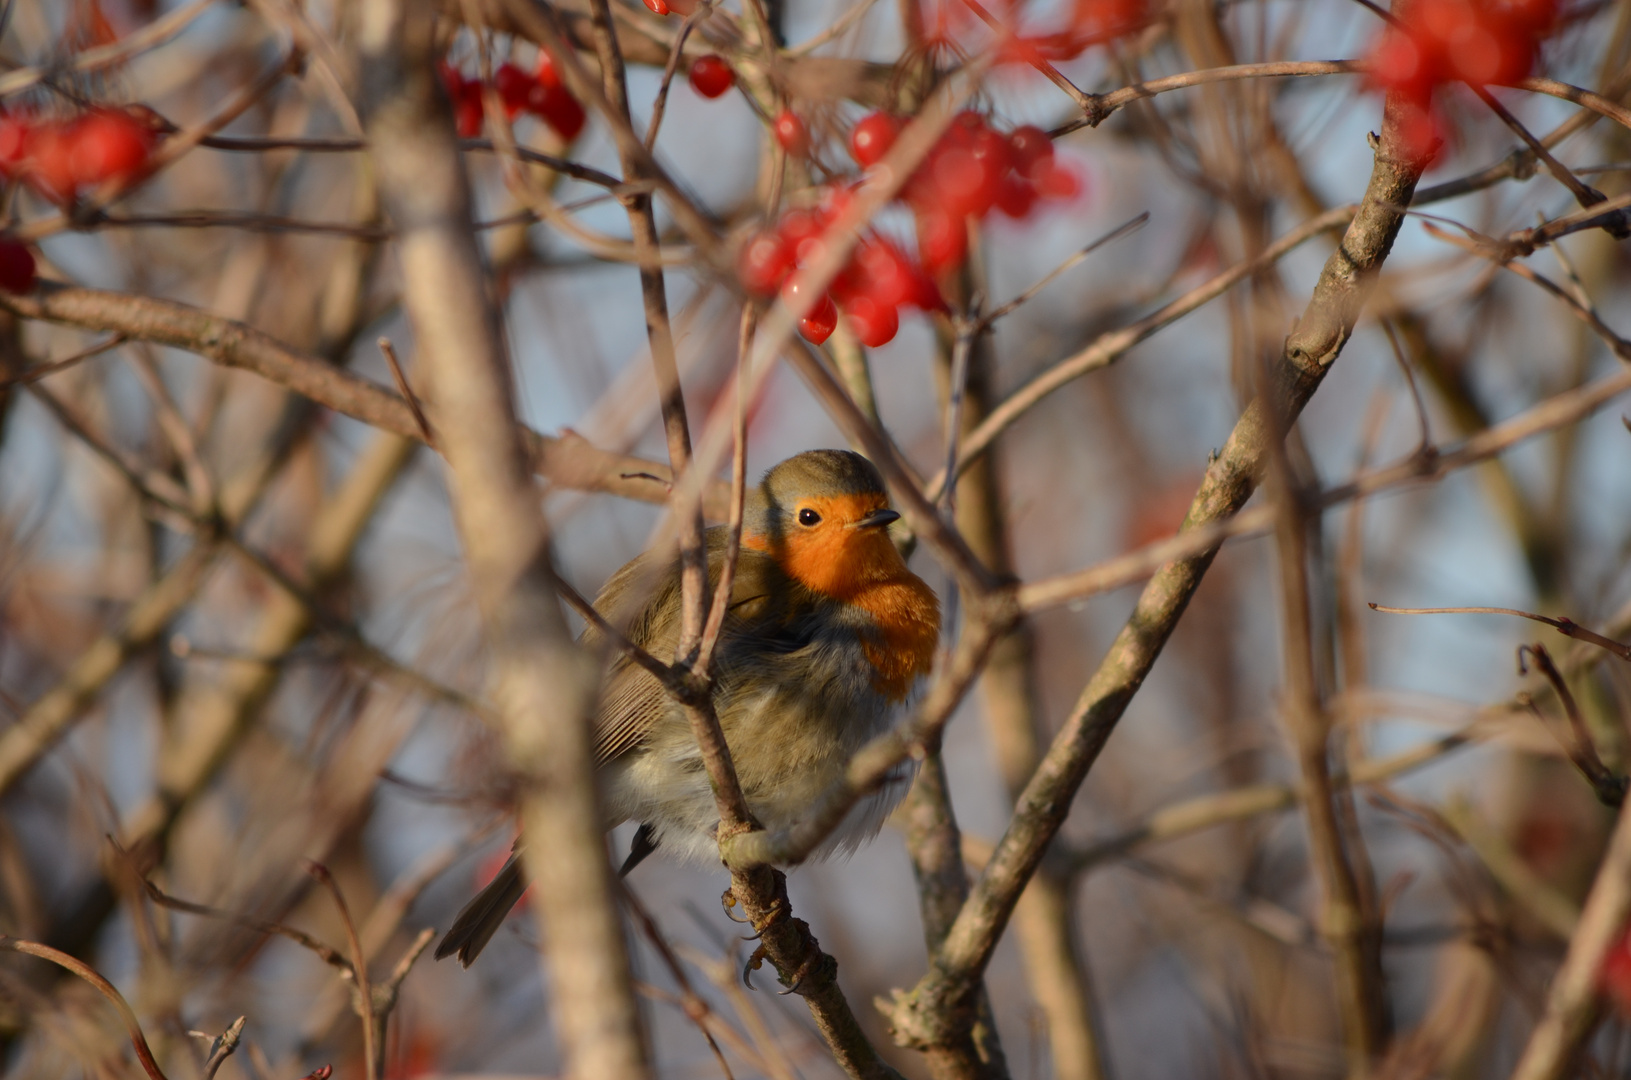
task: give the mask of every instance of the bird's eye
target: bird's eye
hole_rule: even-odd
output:
[[[816,525],[822,520],[820,514],[813,509],[805,508],[798,512],[798,522],[803,526],[808,527],[812,527]]]

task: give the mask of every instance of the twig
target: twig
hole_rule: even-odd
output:
[[[1390,346],[1396,362],[1406,382],[1411,398],[1419,430],[1419,437],[1416,454],[1427,454],[1433,444],[1428,416],[1412,369],[1401,347],[1391,319],[1385,318],[1379,320]]]
[[[220,1068],[236,1049],[240,1041],[246,1022],[246,1016],[240,1016],[216,1039],[202,1070],[203,1080],[213,1080]]]
[[[672,692],[682,692],[683,685],[678,674],[673,667],[659,660],[648,651],[630,640],[620,629],[609,621],[573,586],[563,578],[557,578],[557,588],[564,600],[600,633],[626,656],[645,670]]]
[[[1265,441],[1278,555],[1286,721],[1297,755],[1312,874],[1319,886],[1320,907],[1319,930],[1334,954],[1335,991],[1349,1078],[1366,1078],[1389,1041],[1391,1024],[1380,951],[1381,929],[1377,914],[1365,901],[1376,892],[1366,873],[1370,864],[1357,829],[1344,836],[1343,816],[1352,818],[1351,791],[1333,783],[1331,772],[1331,719],[1322,691],[1315,653],[1317,629],[1309,574],[1317,572],[1310,536],[1315,513],[1285,449],[1289,419],[1269,407],[1269,436]],[[1266,368],[1259,385],[1269,383]]]
[[[129,658],[155,642],[179,612],[187,606],[204,581],[220,549],[215,542],[196,543],[136,598],[119,622],[88,645],[53,687],[33,701],[14,722],[0,732],[0,794],[6,791],[58,742]]]
[[[1569,190],[1581,207],[1589,209],[1605,201],[1606,197],[1603,193],[1583,183],[1565,166],[1554,157],[1544,143],[1537,138],[1482,85],[1468,83],[1469,88],[1524,142],[1531,152],[1543,163],[1554,178]],[[1603,228],[1620,240],[1629,235],[1623,211],[1613,219],[1604,223]]]
[[[1529,674],[1525,656],[1531,658],[1553,689],[1563,707],[1569,725],[1571,738],[1560,741],[1566,754],[1591,786],[1598,799],[1605,805],[1615,808],[1624,805],[1629,781],[1624,777],[1615,776],[1601,759],[1582,717],[1577,703],[1565,680],[1543,645],[1538,643],[1518,647],[1519,674]],[[1519,699],[1545,726],[1550,726],[1530,695],[1524,694]]]
[[[1034,50],[1030,50],[1026,60],[1040,73],[1069,97],[1088,118],[1098,117],[1101,106],[1098,97],[1083,91],[1072,82],[1049,61]],[[978,0],[963,0],[964,4],[992,30],[1001,34],[1005,28]]]
[[[741,316],[733,407],[735,411],[730,504],[725,547],[719,574],[693,668],[700,677],[707,678],[711,676],[713,658],[729,611],[732,588],[739,556],[745,514],[748,393],[748,373],[746,362],[751,341],[757,326],[758,315],[754,305],[745,305]]]
[[[1084,108],[1085,118],[1063,125],[1050,133],[1056,137],[1086,127],[1096,127],[1111,115],[1130,104],[1175,90],[1226,82],[1267,78],[1308,77],[1338,74],[1362,74],[1367,69],[1363,61],[1339,60],[1335,61],[1277,61],[1203,69],[1138,83],[1092,97],[1091,107]]]
[[[36,364],[17,373],[0,378],[0,391],[17,384],[28,384],[66,369],[84,360],[94,357],[123,345],[128,340],[123,333],[116,333],[106,340],[58,360]]]
[[[87,964],[63,952],[39,943],[0,936],[0,950],[26,953],[55,963],[90,984],[114,1005],[125,1027],[137,1057],[150,1080],[168,1080],[151,1052],[136,1015],[116,988]]]
[[[642,930],[657,952],[682,992],[681,1008],[702,1033],[727,1080],[735,1080],[727,1060],[710,1030],[707,1022],[713,1012],[708,1003],[697,994],[683,968],[653,918],[626,882],[620,879],[620,887],[624,900],[640,924]]]
[[[221,365],[249,370],[339,413],[416,441],[422,434],[408,404],[397,393],[292,347],[245,324],[180,303],[122,293],[41,283],[31,295],[0,293],[0,307],[22,317],[66,324],[89,330],[124,334],[128,338],[187,350]],[[557,486],[612,493],[656,503],[667,500],[667,488],[640,478],[665,475],[665,467],[636,458],[603,452],[572,433],[552,438],[525,428],[521,431],[536,471]],[[723,508],[725,487],[710,488],[707,506]]]
[[[1631,646],[1585,628],[1565,617],[1554,618],[1518,609],[1480,606],[1457,607],[1404,608],[1370,603],[1368,607],[1379,612],[1410,615],[1421,614],[1497,614],[1514,616],[1542,623],[1551,626],[1564,636],[1599,646],[1622,660],[1631,661]]]
[[[356,1013],[362,1023],[366,1075],[373,1080],[378,1080],[382,1075],[380,1053],[373,1021],[373,992],[367,969],[367,959],[342,892],[327,868],[318,862],[309,861],[307,871],[330,892],[343,925],[350,954],[350,970],[354,983]]]
[[[186,900],[167,894],[138,870],[131,853],[110,837],[110,843],[119,857],[129,863],[149,899],[158,906],[190,914],[226,921],[261,934],[281,936],[311,951],[324,962],[346,974],[351,972],[351,962],[344,955],[307,933],[296,928],[247,915]]]
[[[643,144],[648,152],[652,151],[663,120],[668,95],[683,54],[685,42],[695,28],[713,13],[713,0],[702,0],[684,20],[675,36],[662,75],[658,91],[653,102],[651,114]]]
[[[1442,818],[1476,855],[1490,875],[1508,895],[1560,941],[1567,943],[1578,927],[1580,912],[1574,901],[1539,874],[1506,841],[1499,831],[1479,821],[1471,805],[1465,799],[1452,799],[1443,807]]]
[[[1357,208],[1342,205],[1299,225],[1263,250],[1256,258],[1239,263],[1131,325],[1101,335],[1090,345],[1039,374],[995,406],[978,426],[964,437],[958,466],[960,470],[995,441],[996,437],[1047,396],[1082,375],[1110,364],[1153,334],[1219,296],[1239,282],[1275,262],[1309,240],[1330,230],[1350,225]],[[947,478],[938,475],[926,486],[926,493],[933,498],[943,487]]]
[[[979,320],[979,329],[983,331],[1033,298],[1060,276],[1077,265],[1097,249],[1140,228],[1150,220],[1150,211],[1145,211],[1093,241],[1070,256],[1017,296],[1001,305]]]
[[[79,72],[91,72],[122,63],[129,57],[161,45],[182,32],[211,6],[214,0],[194,0],[189,4],[175,8],[162,16],[112,42],[76,54],[65,64],[20,68],[7,72],[0,80],[0,97],[9,97],[56,75],[64,69]]]
[[[435,444],[431,429],[420,404],[403,371],[393,344],[387,337],[382,336],[377,339],[377,344],[389,367],[398,390],[411,410],[422,440],[428,446],[434,448]]]

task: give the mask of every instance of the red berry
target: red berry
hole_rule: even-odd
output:
[[[1011,174],[1004,178],[998,192],[996,203],[999,209],[1007,216],[1016,220],[1024,219],[1030,214],[1038,197],[1037,191],[1030,181],[1016,174]]]
[[[773,124],[774,134],[779,144],[787,154],[801,157],[809,153],[810,145],[809,133],[802,120],[790,110],[783,110],[776,117]]]
[[[1390,30],[1384,33],[1368,57],[1370,78],[1381,88],[1400,92],[1412,101],[1425,104],[1430,97],[1433,85],[1443,79],[1435,59],[1411,34]]]
[[[147,127],[124,113],[101,109],[87,115],[75,125],[69,140],[70,166],[77,186],[96,186],[110,180],[127,180],[139,172],[150,156],[153,135]]]
[[[465,81],[463,75],[446,60],[438,60],[437,65],[437,72],[450,101],[457,101]]]
[[[887,240],[862,241],[855,250],[853,261],[862,290],[865,294],[884,306],[895,307],[911,300],[915,292],[915,267],[903,253]]]
[[[688,77],[691,85],[696,92],[706,98],[713,99],[719,97],[731,89],[735,81],[735,76],[733,71],[723,58],[710,54],[698,58],[692,64]]]
[[[779,234],[773,231],[764,231],[753,236],[743,247],[738,258],[738,275],[747,292],[760,296],[772,295],[793,267],[793,258],[788,246]]]
[[[27,156],[22,165],[23,178],[26,183],[48,200],[61,204],[67,204],[73,200],[77,187],[73,156],[77,122],[45,124],[36,129],[29,141]]]
[[[547,51],[540,49],[538,53],[538,60],[535,75],[535,82],[544,88],[560,88],[563,84],[552,57]]]
[[[663,0],[644,0],[645,6],[654,13],[660,16],[665,16],[669,14],[670,8],[668,4]]]
[[[493,85],[503,102],[507,116],[511,119],[528,106],[533,90],[538,84],[537,80],[512,63],[505,62],[494,72]]]
[[[1060,162],[1055,161],[1038,170],[1034,180],[1038,193],[1047,198],[1064,201],[1075,199],[1082,192],[1082,180],[1074,169]]]
[[[899,328],[899,321],[897,309],[866,296],[860,296],[849,302],[842,311],[860,343],[874,349],[886,344],[896,336]]]
[[[30,117],[0,112],[0,175],[8,179],[16,176],[25,164],[34,130],[34,125]]]
[[[946,137],[959,141],[963,141],[982,131],[988,130],[985,115],[973,109],[965,109],[959,111],[954,117],[946,132]]]
[[[853,189],[841,184],[834,183],[823,186],[815,211],[816,217],[824,226],[833,223],[846,212],[853,201],[855,193]]]
[[[562,86],[545,87],[540,84],[538,93],[533,94],[528,106],[547,123],[564,141],[571,142],[580,134],[586,122],[586,111],[573,95]]]
[[[851,133],[850,141],[852,154],[857,163],[864,168],[872,165],[886,154],[898,136],[900,129],[899,121],[885,112],[873,112],[857,123]]]
[[[0,289],[13,293],[21,293],[31,291],[36,281],[36,261],[28,246],[9,238],[0,238]]]
[[[1600,985],[1622,1016],[1631,1015],[1631,940],[1623,931],[1604,956],[1599,970],[1598,979]]]
[[[813,309],[800,320],[798,328],[801,335],[813,344],[820,345],[826,341],[836,327],[839,311],[830,296],[823,296]]]
[[[1029,178],[1040,163],[1052,161],[1054,154],[1053,144],[1047,133],[1038,127],[1027,125],[1015,129],[1008,137],[1009,148],[1014,171]]]
[[[953,145],[934,155],[931,161],[930,180],[940,203],[947,212],[959,216],[978,215],[981,211],[981,204],[990,205],[985,199],[987,191],[995,197],[995,180],[972,150],[963,146]]]
[[[454,115],[457,134],[461,138],[470,139],[479,137],[484,122],[484,111],[481,94],[481,84],[477,82],[467,82],[461,87],[459,95],[454,102]]]
[[[920,213],[917,218],[917,234],[920,259],[927,271],[937,274],[961,265],[967,250],[967,235],[964,220],[941,209],[931,208]]]
[[[816,247],[824,230],[823,224],[811,210],[795,209],[784,213],[776,230],[785,243],[793,259],[802,265],[813,261],[817,251]]]
[[[924,311],[947,311],[948,307],[935,282],[921,269],[917,269],[913,276],[913,294],[908,303]]]
[[[802,336],[818,345],[825,341],[836,325],[837,309],[830,295],[822,294],[800,318],[799,329]],[[795,277],[788,280],[782,289],[782,299],[791,311],[798,311],[807,301],[807,287],[800,287]]]

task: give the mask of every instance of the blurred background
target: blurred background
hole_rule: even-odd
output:
[[[363,1075],[359,1027],[335,971],[296,942],[153,904],[133,867],[170,895],[345,942],[331,897],[307,875],[306,859],[332,871],[383,979],[423,927],[443,928],[513,841],[512,793],[495,739],[466,704],[483,693],[483,654],[438,456],[238,370],[102,330],[5,316],[0,468],[0,930],[83,957],[130,998],[171,1077],[195,1075],[214,1035],[246,1015],[244,1042],[219,1075],[290,1080],[328,1062],[343,1077]],[[1622,401],[1478,466],[1336,506],[1322,516],[1315,633],[1341,758],[1374,767],[1353,798],[1382,913],[1397,1075],[1504,1076],[1529,1033],[1614,819],[1559,750],[1557,699],[1515,668],[1517,646],[1543,639],[1560,659],[1604,762],[1623,768],[1631,668],[1513,617],[1379,614],[1364,606],[1503,605],[1567,618],[1623,638],[1631,626],[1631,450]],[[1283,650],[1273,540],[1231,540],[1083,788],[1035,895],[1001,944],[986,983],[1013,1077],[1333,1076],[1347,1071],[1303,823],[1288,795],[1298,773],[1281,708]],[[412,372],[414,345],[351,100],[358,78],[352,6],[331,1],[7,0],[0,66],[46,77],[0,83],[7,111],[41,117],[141,103],[186,132],[249,93],[241,115],[95,215],[69,214],[24,183],[7,185],[7,218],[51,280],[195,305],[388,386],[383,336]],[[1237,82],[1165,93],[1055,141],[1080,191],[979,229],[964,282],[996,306],[1139,213],[1148,223],[1089,255],[998,324],[975,360],[969,409],[977,415],[1103,334],[1131,324],[1364,190],[1382,98],[1360,75]],[[961,488],[960,512],[1025,581],[1084,567],[1174,533],[1211,454],[1226,440],[1262,356],[1276,354],[1338,234],[1325,232],[1026,411]],[[1290,453],[1326,488],[1431,443],[1445,448],[1622,363],[1556,296],[1425,229],[1434,220],[1498,236],[1574,210],[1571,193],[1541,170],[1424,205],[1405,225],[1367,315],[1295,430]],[[577,233],[539,222],[491,152],[466,153],[526,424],[663,461],[636,270],[582,240],[629,235],[624,209],[593,185],[530,167]],[[661,1075],[722,1075],[682,996],[697,995],[735,1076],[840,1077],[798,998],[741,986],[750,944],[717,905],[726,874],[652,858],[628,879],[689,980],[682,988],[638,923],[628,929]],[[951,797],[975,866],[1003,831],[1014,791],[1133,606],[1132,586],[1036,614],[946,730]],[[388,1030],[386,1075],[557,1073],[533,924],[518,913],[470,971],[424,958],[407,974]],[[1126,33],[1057,63],[1087,91],[1233,62],[1363,57],[1383,27],[1375,12],[1347,0],[1155,1]],[[849,860],[795,869],[789,885],[876,1044],[907,1077],[929,1075],[918,1054],[895,1048],[870,1001],[921,976],[926,953],[904,841],[893,826]],[[963,28],[961,10],[790,0],[776,8],[789,56],[865,61],[786,85],[818,148],[788,173],[787,190],[853,171],[844,138],[938,17]],[[0,1048],[8,1076],[132,1075],[121,1027],[89,987],[28,956],[0,962]],[[735,238],[763,215],[772,141],[750,92],[705,99],[679,75],[654,150],[671,173]],[[945,457],[947,323],[912,312],[890,344],[864,351],[841,331],[826,347],[835,364],[865,361],[880,419],[924,477]],[[730,407],[741,293],[702,268],[674,265],[667,275],[692,423]],[[598,494],[543,488],[560,574],[587,594],[647,544],[660,508]],[[1568,2],[1540,65],[1551,78],[1622,94],[1631,53],[1631,7]],[[798,451],[845,441],[793,371],[777,369],[750,408],[749,476]],[[1595,229],[1524,260],[1614,327],[1628,325],[1626,250]],[[1422,189],[1498,166],[1522,144],[1464,86],[1440,93],[1444,144]],[[1080,114],[1048,80],[1024,64],[997,67],[972,104],[996,125],[1060,128]],[[1628,132],[1601,120],[1558,144],[1557,157],[1611,197],[1624,189]],[[507,57],[533,71],[534,45],[464,23],[481,5],[446,5],[448,60],[470,77]],[[514,132],[523,145],[617,175],[616,148],[595,116],[573,141],[523,113]],[[666,55],[683,18],[618,4],[620,31]],[[1525,128],[1546,134],[1578,111],[1553,97],[1495,91]],[[1593,1046],[1595,1076],[1631,1069],[1625,1026],[1611,1016]],[[628,75],[637,131],[649,118],[663,69],[635,56]],[[694,30],[687,54],[731,49],[727,4]],[[141,494],[145,488],[225,515],[229,540]],[[1166,808],[1189,806],[1196,823],[1144,841],[1126,837]],[[1002,15],[1049,26],[1077,9],[1037,2]],[[945,595],[950,580],[922,549],[911,565]],[[75,67],[74,57],[134,42],[113,64]],[[877,225],[911,245],[911,219],[893,209]],[[1527,686],[1553,729],[1513,702]],[[39,378],[18,373],[105,347]],[[276,77],[294,42],[305,62]]]

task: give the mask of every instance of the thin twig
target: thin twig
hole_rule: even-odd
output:
[[[1140,228],[1150,220],[1150,212],[1145,211],[1093,241],[1070,256],[1017,296],[1001,305],[979,320],[979,327],[982,331],[1033,298],[1060,276],[1077,265],[1097,249]]]
[[[1628,784],[1627,778],[1614,775],[1601,759],[1572,692],[1546,649],[1538,643],[1518,647],[1519,675],[1528,675],[1527,656],[1551,685],[1563,708],[1569,724],[1571,739],[1560,740],[1567,755],[1588,782],[1599,800],[1608,806],[1618,808],[1625,803]],[[1546,719],[1529,695],[1525,694],[1519,700],[1546,726]]]
[[[236,1049],[240,1041],[246,1022],[246,1016],[240,1016],[216,1039],[202,1070],[203,1080],[213,1080],[220,1068]]]
[[[421,437],[427,446],[434,448],[435,442],[431,429],[419,401],[402,369],[394,346],[389,338],[382,336],[377,339],[377,344],[389,367],[398,390],[411,410]]]
[[[658,91],[653,102],[651,115],[643,144],[648,152],[654,149],[655,143],[664,115],[669,92],[683,54],[685,42],[695,28],[713,13],[714,0],[702,0],[684,20],[675,36],[661,79]]]
[[[357,1013],[362,1023],[366,1075],[372,1080],[378,1080],[381,1048],[376,1044],[376,1033],[373,1021],[373,993],[367,969],[367,960],[343,894],[329,870],[319,862],[312,861],[307,864],[307,871],[330,892],[344,927],[350,954],[350,971],[353,979]]]
[[[620,887],[625,902],[681,990],[683,1010],[701,1032],[727,1080],[734,1080],[734,1075],[722,1051],[710,1030],[707,1021],[713,1014],[707,1002],[696,993],[682,966],[652,917],[625,880],[620,880]]]
[[[1623,660],[1631,661],[1631,646],[1581,626],[1566,617],[1550,617],[1522,610],[1503,607],[1471,606],[1412,608],[1396,607],[1370,603],[1369,608],[1384,613],[1413,615],[1426,614],[1492,614],[1509,615],[1542,623],[1552,627],[1565,636],[1597,645]]]
[[[150,1080],[167,1080],[150,1049],[134,1011],[115,987],[96,971],[79,959],[43,944],[0,936],[0,950],[26,953],[52,962],[74,974],[91,985],[114,1005],[125,1027],[137,1057]]]
[[[128,340],[124,334],[116,333],[106,340],[56,361],[49,361],[26,368],[16,374],[0,378],[0,390],[19,384],[29,384],[120,346]]]

